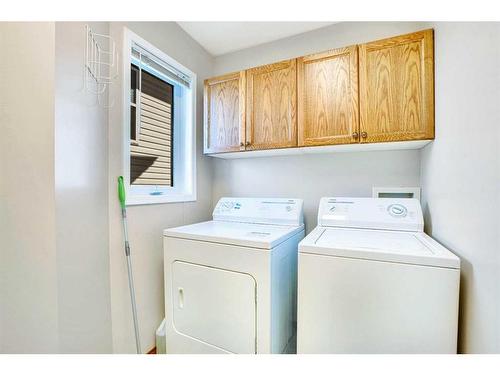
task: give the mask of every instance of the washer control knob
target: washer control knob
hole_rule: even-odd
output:
[[[407,215],[407,208],[404,206],[400,204],[392,204],[388,207],[388,211],[391,216],[396,217],[406,217]]]

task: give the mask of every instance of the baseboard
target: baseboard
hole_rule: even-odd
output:
[[[150,350],[146,353],[148,354],[156,354],[156,346],[154,347]]]

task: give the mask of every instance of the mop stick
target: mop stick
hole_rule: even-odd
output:
[[[123,179],[123,176],[118,176],[118,194],[121,208],[125,245],[125,252],[127,263],[128,274],[128,278],[131,302],[132,308],[133,318],[135,333],[135,338],[137,354],[142,354],[140,343],[139,331],[137,315],[137,311],[133,279],[132,268],[130,253],[130,249],[128,237],[127,218],[126,214],[125,195],[125,191]]]

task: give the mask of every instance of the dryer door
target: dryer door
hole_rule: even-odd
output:
[[[210,267],[179,261],[175,261],[172,268],[173,322],[176,330],[180,333],[230,352],[235,353],[256,353],[256,283],[254,278],[247,274]]]

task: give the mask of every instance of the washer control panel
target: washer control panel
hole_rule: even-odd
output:
[[[236,198],[224,197],[219,200],[213,211],[213,219],[223,221],[233,221],[251,223],[294,225],[298,226],[303,224],[303,201],[299,199],[263,198]]]
[[[321,198],[318,214],[318,225],[327,226],[372,229],[380,229],[414,231],[423,231],[423,217],[419,200],[415,199],[395,198],[359,198],[337,197]]]

